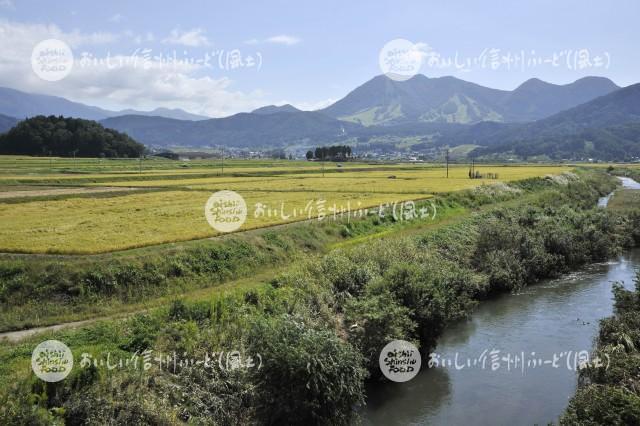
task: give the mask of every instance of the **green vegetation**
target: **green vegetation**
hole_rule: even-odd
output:
[[[338,145],[336,146],[328,146],[318,147],[313,151],[309,150],[306,154],[307,160],[315,159],[322,160],[339,161],[348,160],[352,154],[352,150],[350,146],[342,145]]]
[[[105,128],[97,122],[88,120],[50,116],[37,116],[21,121],[5,134],[0,135],[0,154],[21,155],[51,155],[67,157],[125,157],[133,158],[141,156],[144,151],[144,146],[138,143],[125,134],[114,130]]]
[[[417,210],[426,205],[432,213],[435,206],[436,218],[400,222],[389,213],[383,218],[376,214],[359,219],[302,223],[275,230],[258,230],[230,236],[217,240],[204,240],[146,248],[86,257],[3,255],[0,260],[0,331],[20,329],[113,314],[151,307],[166,302],[165,297],[218,286],[223,283],[282,266],[299,256],[322,253],[327,247],[351,245],[429,227],[464,216],[469,210],[502,202],[535,197],[558,186],[552,179],[533,178],[508,184],[500,184],[446,194],[433,200],[415,204]],[[593,195],[585,199],[588,204]]]
[[[602,365],[591,364],[580,371],[580,385],[576,395],[572,399],[561,423],[565,425],[636,425],[640,420],[640,274],[637,275],[635,292],[626,290],[620,284],[614,285],[615,309],[615,316],[601,320],[599,333],[596,343],[596,349],[592,359],[599,359]]]
[[[500,199],[503,203],[436,228],[398,237],[374,239],[368,244],[303,258],[265,285],[236,291],[194,302],[175,301],[168,307],[155,309],[126,320],[96,323],[80,330],[48,334],[69,344],[77,358],[84,352],[130,358],[134,352],[152,348],[155,353],[187,352],[197,358],[205,353],[238,350],[248,355],[260,354],[263,361],[261,369],[205,370],[197,366],[179,367],[175,372],[153,368],[144,372],[121,369],[89,368],[75,370],[65,381],[45,386],[30,374],[28,367],[35,339],[0,349],[1,373],[0,421],[7,424],[70,422],[97,422],[105,417],[128,423],[228,423],[228,418],[241,423],[274,424],[349,424],[357,420],[357,410],[364,400],[364,380],[377,380],[376,357],[390,338],[415,341],[425,353],[434,345],[446,323],[469,314],[479,301],[496,293],[509,291],[564,272],[590,262],[605,260],[633,241],[627,236],[635,223],[616,213],[593,208],[598,197],[611,191],[616,183],[602,172],[590,171],[565,179],[532,179],[507,188],[479,189],[443,197],[442,206],[488,206]],[[209,272],[217,271],[218,260],[203,262]],[[375,216],[364,228],[379,232]],[[363,232],[355,225],[349,232]],[[183,259],[189,270],[193,261]],[[279,239],[277,231],[268,238]]]

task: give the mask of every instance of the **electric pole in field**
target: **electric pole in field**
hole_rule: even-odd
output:
[[[446,176],[448,179],[449,175],[449,150],[447,147],[446,152]]]
[[[222,147],[221,158],[221,175],[224,175],[224,146]]]

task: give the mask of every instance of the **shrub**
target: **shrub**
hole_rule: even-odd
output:
[[[155,341],[159,326],[157,322],[150,316],[145,314],[136,314],[128,323],[128,330],[125,343],[121,345],[122,349],[130,352],[134,352],[138,351],[140,353],[147,349],[152,348]]]
[[[378,363],[379,354],[386,344],[395,339],[413,340],[416,325],[410,318],[410,310],[400,305],[389,292],[383,290],[378,293],[375,287],[372,294],[367,294],[364,298],[351,299],[346,303],[344,321],[349,330],[348,339],[364,356],[367,367],[372,375],[376,376],[380,373]]]
[[[256,388],[255,406],[257,417],[262,422],[269,425],[282,424],[302,425],[323,424],[350,424],[357,416],[356,408],[364,403],[364,380],[366,373],[362,366],[363,360],[360,354],[350,345],[344,342],[332,331],[310,327],[296,318],[285,315],[273,318],[258,317],[251,328],[249,353],[262,355],[263,364],[261,368],[251,370]]]

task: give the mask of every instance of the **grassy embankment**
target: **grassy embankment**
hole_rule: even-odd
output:
[[[598,197],[612,190],[615,183],[602,173],[580,172],[579,178],[567,177],[560,183],[536,178],[492,194],[487,191],[451,194],[443,203],[463,206],[475,197],[494,201],[508,194],[510,205],[463,217],[457,222],[395,238],[381,237],[362,245],[332,251],[324,255],[301,260],[264,286],[232,292],[192,303],[176,301],[170,307],[153,310],[124,321],[103,321],[87,328],[47,334],[67,343],[78,358],[81,353],[130,357],[132,352],[148,349],[163,353],[186,352],[197,358],[207,352],[237,349],[249,354],[261,353],[264,363],[261,369],[222,370],[187,367],[175,372],[153,369],[143,373],[129,369],[106,370],[100,367],[75,370],[64,382],[45,386],[30,374],[29,361],[34,344],[45,337],[0,349],[1,371],[6,391],[0,405],[0,417],[13,422],[88,421],[110,418],[123,422],[164,423],[192,422],[227,423],[232,418],[239,423],[342,424],[356,420],[357,406],[364,402],[364,381],[376,378],[378,352],[391,339],[413,340],[428,352],[447,323],[470,313],[477,302],[495,293],[509,291],[570,270],[587,263],[604,260],[633,244],[629,230],[638,227],[626,217],[593,207]]]

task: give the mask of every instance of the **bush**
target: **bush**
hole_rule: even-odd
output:
[[[640,425],[640,398],[635,394],[620,388],[597,385],[591,385],[579,389],[576,395],[571,401],[567,410],[561,419],[560,424],[569,426],[584,425]]]
[[[640,272],[636,281],[636,288],[634,292],[626,290],[619,284],[615,285],[613,291],[615,299],[615,316],[601,321],[595,356],[603,360],[603,367],[590,366],[580,371],[580,386],[576,394],[572,399],[560,423],[568,425],[597,425],[601,424],[622,425],[640,425],[640,302]]]
[[[125,343],[121,345],[121,349],[131,352],[143,352],[144,350],[152,348],[158,331],[159,325],[151,316],[144,314],[136,314],[128,323],[128,330]]]
[[[373,376],[377,376],[380,372],[378,362],[379,354],[386,344],[395,339],[406,340],[413,340],[416,326],[410,317],[410,310],[397,303],[389,292],[383,291],[379,293],[373,288],[373,293],[359,299],[351,299],[346,303],[344,321],[349,330],[348,339],[364,356],[367,367]]]
[[[250,354],[261,354],[263,362],[261,369],[251,370],[256,388],[256,398],[255,402],[256,414],[261,423],[269,425],[281,424],[302,425],[329,424],[350,424],[357,416],[356,409],[364,403],[364,379],[366,375],[361,355],[350,345],[344,342],[332,331],[309,327],[303,322],[296,318],[285,315],[274,318],[259,317],[253,324],[250,334]]]

